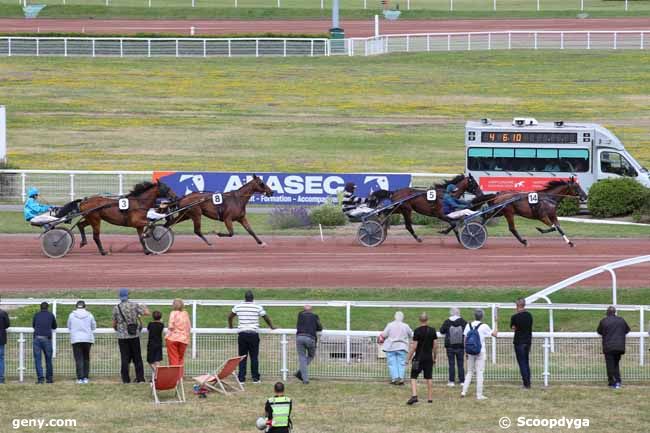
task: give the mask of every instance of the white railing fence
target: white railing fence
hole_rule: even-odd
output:
[[[533,381],[548,387],[549,383],[603,381],[606,377],[601,341],[596,333],[535,333],[530,358]],[[310,376],[317,378],[342,379],[386,379],[388,374],[383,353],[377,341],[378,331],[324,331],[320,337],[316,358],[310,367]],[[224,360],[237,354],[236,330],[193,328],[193,344],[186,358],[185,370],[188,376],[214,372]],[[260,370],[263,375],[287,379],[298,367],[295,345],[295,330],[289,329],[268,330],[262,329],[260,346]],[[8,380],[26,381],[36,379],[32,352],[32,328],[10,328],[5,352],[6,376]],[[519,373],[512,346],[512,333],[507,332],[485,342],[489,360],[485,375],[488,381],[519,381]],[[91,355],[91,377],[119,376],[120,366],[118,345],[112,329],[97,329]],[[639,332],[629,334],[626,353],[621,364],[625,382],[650,382],[650,369],[641,362],[642,348],[638,342],[648,336]],[[55,336],[57,350],[54,359],[55,379],[75,376],[75,367],[67,329],[60,329]],[[443,344],[437,344],[438,363],[434,371],[434,380],[441,382],[447,381],[447,362]],[[146,333],[141,339],[144,355],[146,348]],[[555,352],[551,351],[551,338],[555,339]]]
[[[244,56],[255,57],[278,56],[282,57],[295,56],[318,56],[329,55],[329,40],[322,38],[159,38],[147,39],[143,38],[77,37],[5,37],[0,37],[0,56],[33,56],[94,57],[235,57]]]
[[[650,48],[647,40],[650,30],[646,31],[525,31],[518,31],[439,33],[382,35],[378,37],[364,38],[350,38],[345,40],[345,50],[348,56],[360,55],[365,56],[384,54],[408,52],[474,51],[523,49],[533,50],[646,50]]]

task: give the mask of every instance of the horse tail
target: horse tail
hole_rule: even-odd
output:
[[[82,200],[83,199],[78,199],[67,203],[57,211],[56,215],[56,218],[62,218],[73,212],[80,213],[79,204]]]

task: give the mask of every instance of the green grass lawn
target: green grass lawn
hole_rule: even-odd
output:
[[[464,164],[463,122],[484,117],[507,120],[519,114],[547,121],[559,119],[600,122],[622,138],[630,152],[643,164],[650,165],[650,55],[644,52],[516,51],[395,55],[370,58],[205,59],[149,59],[5,58],[0,65],[0,93],[7,108],[9,162],[13,167],[47,169],[98,169],[290,171],[430,171],[461,172]]]
[[[600,433],[611,433],[614,429],[628,433],[645,433],[650,420],[646,407],[647,395],[645,386],[629,386],[616,392],[597,385],[586,386],[558,385],[546,389],[538,388],[524,392],[514,385],[487,384],[485,390],[488,400],[479,402],[472,398],[461,401],[459,389],[435,384],[433,404],[426,404],[426,398],[413,408],[404,405],[410,394],[406,387],[396,387],[385,384],[315,381],[305,387],[291,380],[285,393],[293,399],[294,433],[368,433],[373,432],[408,433],[441,432],[493,433],[505,431],[498,426],[499,418],[507,416],[514,422],[513,427],[506,431],[521,433],[547,429],[517,427],[517,418],[571,418],[588,419],[589,427],[585,431]],[[100,433],[133,433],[146,431],[203,432],[253,432],[256,418],[262,415],[265,401],[272,396],[272,381],[248,386],[245,392],[228,397],[211,394],[204,401],[192,395],[190,383],[184,384],[188,402],[183,405],[154,407],[148,385],[120,385],[104,381],[83,386],[73,384],[70,379],[50,385],[4,385],[0,398],[0,425],[3,431],[12,431],[12,421],[18,419],[76,419],[78,428],[45,429],[41,431]],[[23,428],[18,431],[35,432],[37,428]],[[424,395],[423,384],[420,384],[420,398]]]

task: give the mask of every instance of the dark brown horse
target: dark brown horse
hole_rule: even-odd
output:
[[[81,236],[80,247],[86,246],[87,242],[84,227],[91,225],[93,232],[93,238],[101,255],[107,255],[100,240],[100,227],[102,219],[114,225],[136,228],[139,239],[146,255],[151,253],[144,246],[143,232],[148,223],[146,214],[148,210],[153,207],[157,198],[164,197],[175,198],[175,193],[166,185],[159,181],[154,183],[146,182],[135,185],[134,189],[124,197],[128,202],[128,210],[120,210],[119,205],[119,198],[112,198],[100,196],[93,196],[85,199],[78,203],[78,209],[80,213],[88,212],[78,225]]]
[[[377,191],[372,194],[370,198],[371,206],[373,200],[381,200],[388,197],[393,203],[418,193],[422,193],[406,201],[395,209],[395,213],[399,213],[403,216],[405,227],[418,243],[423,241],[414,231],[412,224],[412,212],[431,217],[435,217],[450,224],[450,231],[455,226],[456,222],[445,215],[443,211],[443,201],[446,187],[450,184],[455,184],[461,194],[467,191],[479,197],[483,194],[477,182],[471,175],[467,176],[460,174],[454,178],[432,186],[436,191],[436,197],[435,201],[431,201],[427,200],[426,189],[406,188],[399,189],[393,192],[389,191]]]
[[[234,236],[233,221],[240,223],[259,245],[266,246],[264,242],[259,239],[252,229],[246,217],[246,206],[252,196],[257,193],[272,197],[273,191],[258,177],[254,174],[252,179],[237,190],[222,194],[223,200],[222,204],[215,205],[212,200],[213,192],[191,193],[176,202],[179,209],[197,202],[197,204],[182,212],[175,218],[167,222],[166,227],[189,219],[193,220],[194,233],[207,244],[211,245],[201,231],[201,217],[205,216],[214,220],[223,221],[228,233],[216,233],[220,237],[230,237]]]
[[[519,198],[506,206],[500,212],[507,220],[510,232],[525,246],[529,245],[527,240],[521,237],[515,227],[514,216],[518,215],[530,219],[539,220],[551,228],[546,229],[536,228],[541,233],[549,233],[557,230],[569,246],[574,246],[560,226],[557,218],[556,211],[559,201],[565,197],[578,197],[584,201],[588,196],[572,176],[569,180],[555,180],[548,183],[543,190],[531,192],[504,191],[493,195],[486,195],[487,200],[479,200],[493,206],[507,201],[514,198]],[[537,194],[536,200],[531,200],[529,194]]]

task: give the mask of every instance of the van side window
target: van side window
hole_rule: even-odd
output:
[[[600,162],[601,172],[615,174],[620,176],[633,177],[637,177],[638,173],[626,158],[617,152],[601,152]]]

